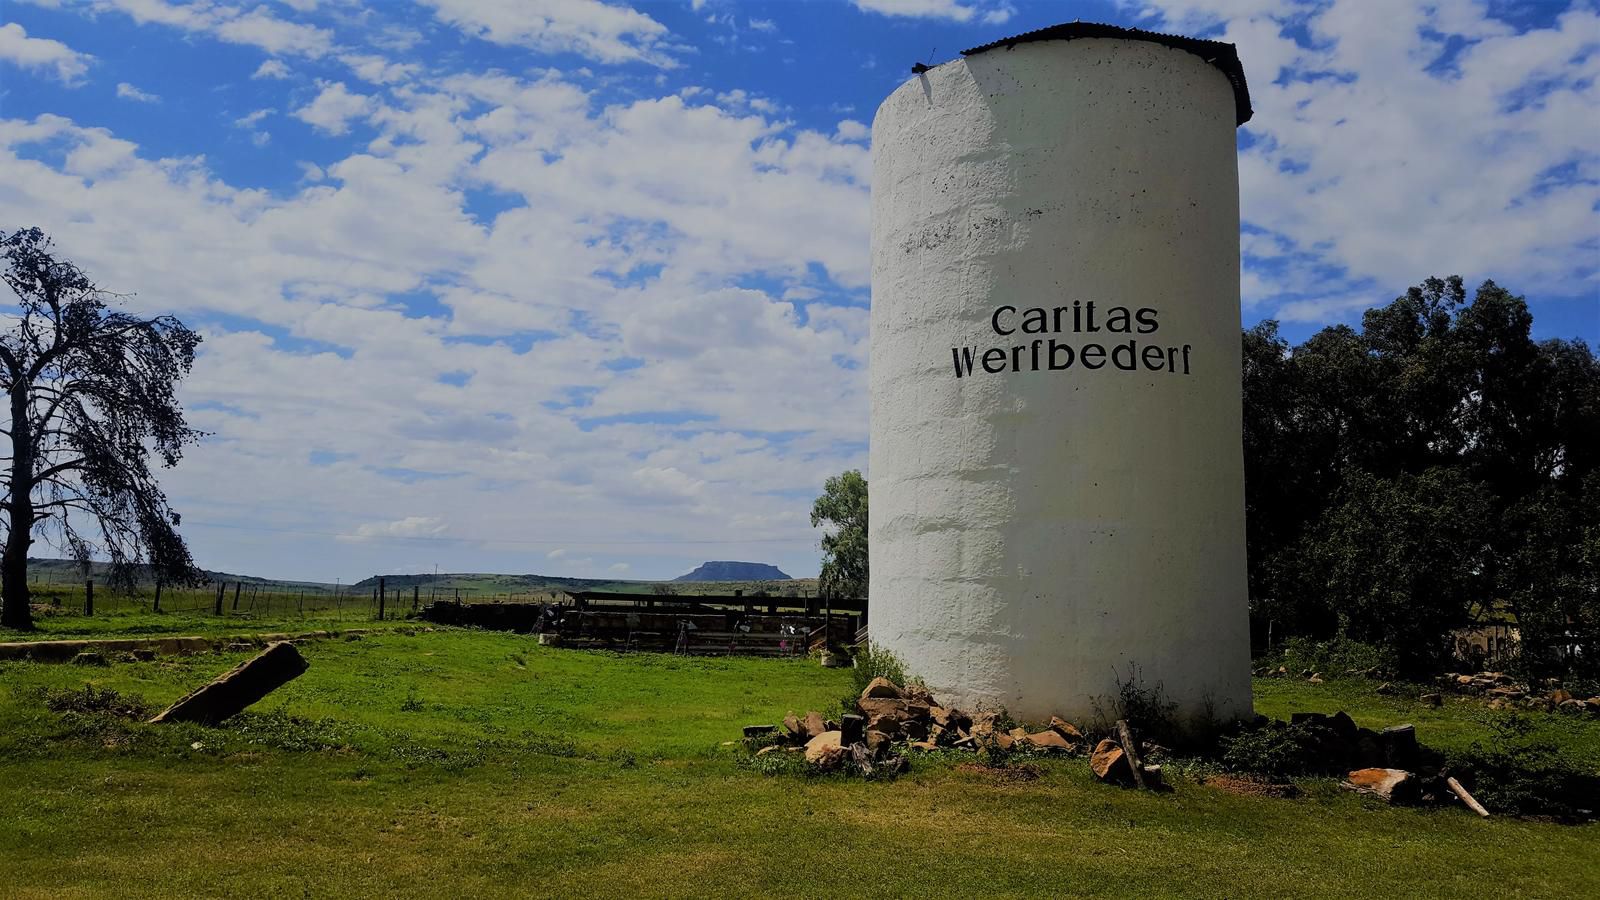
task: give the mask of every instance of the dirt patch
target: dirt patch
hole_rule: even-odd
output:
[[[1297,797],[1301,792],[1298,787],[1290,783],[1281,783],[1230,775],[1212,775],[1202,779],[1203,784],[1230,793],[1245,796],[1258,796],[1285,799]]]

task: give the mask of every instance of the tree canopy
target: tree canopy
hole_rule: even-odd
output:
[[[813,528],[825,523],[833,528],[820,539],[823,558],[818,590],[826,597],[868,597],[869,578],[867,527],[868,513],[868,483],[859,470],[850,470],[826,479],[823,494],[815,501],[811,516]]]
[[[100,556],[110,562],[112,580],[129,586],[143,572],[166,584],[183,584],[199,579],[188,550],[177,530],[179,515],[171,509],[152,472],[151,456],[162,466],[172,467],[201,433],[188,427],[175,394],[178,383],[191,370],[200,336],[169,315],[144,319],[110,307],[117,297],[101,290],[74,264],[56,257],[50,240],[37,228],[0,233],[1,277],[20,304],[0,338],[0,389],[9,399],[9,465],[3,472],[6,540],[0,564],[1,624],[23,628],[31,626],[27,572],[28,549],[38,535],[83,563]]]
[[[1524,663],[1535,670],[1596,668],[1600,647],[1600,365],[1589,345],[1579,340],[1533,340],[1527,302],[1490,281],[1480,285],[1469,302],[1461,277],[1428,280],[1387,305],[1367,311],[1359,328],[1327,327],[1296,347],[1286,342],[1272,320],[1243,332],[1244,430],[1252,611],[1277,636],[1346,637],[1388,647],[1403,666],[1421,668],[1439,663],[1449,651],[1448,630],[1497,615],[1514,617],[1521,629]],[[1587,656],[1567,651],[1580,643],[1590,648]]]

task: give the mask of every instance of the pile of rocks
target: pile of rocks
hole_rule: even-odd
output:
[[[1002,729],[999,713],[966,711],[941,705],[928,691],[917,686],[902,687],[881,676],[870,682],[854,703],[855,712],[843,715],[840,721],[827,720],[816,710],[801,716],[790,713],[779,726],[765,725],[745,727],[746,738],[777,741],[758,750],[758,755],[782,752],[805,752],[807,762],[820,769],[854,768],[871,775],[881,769],[904,770],[907,758],[900,750],[927,751],[943,749],[975,751],[986,748],[1052,753],[1088,752],[1088,741],[1074,725],[1055,717],[1047,728],[1033,733],[1021,728]]]
[[[1581,699],[1565,688],[1558,681],[1547,683],[1542,689],[1537,689],[1502,672],[1481,672],[1473,674],[1448,673],[1439,677],[1438,682],[1443,690],[1489,698],[1489,707],[1499,709],[1519,707],[1531,709],[1600,715],[1600,696]]]
[[[1347,713],[1341,711],[1331,715],[1309,712],[1292,713],[1290,725],[1309,726],[1312,733],[1322,737],[1314,752],[1325,771],[1344,773],[1341,784],[1345,789],[1377,796],[1392,804],[1427,804],[1448,802],[1453,796],[1484,817],[1488,814],[1459,782],[1442,769],[1443,756],[1419,744],[1412,724],[1403,724],[1375,730],[1357,726]]]

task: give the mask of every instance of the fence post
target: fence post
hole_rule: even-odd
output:
[[[298,613],[303,616],[304,596],[304,590],[303,588],[299,591],[298,606]]]
[[[381,622],[385,617],[386,592],[385,581],[381,576],[378,581],[377,596],[377,618]]]
[[[86,585],[85,616],[93,616],[93,590],[94,584],[92,579],[87,579]]]
[[[220,616],[223,612],[223,605],[225,589],[225,582],[219,580],[215,599],[214,614]]]
[[[414,583],[413,588],[413,612],[415,612],[419,609],[420,595],[420,586]]]
[[[232,606],[233,611],[238,611],[242,586],[242,582],[237,582],[236,580]]]
[[[155,585],[155,594],[154,598],[153,611],[157,613],[161,612],[160,605],[162,590],[162,583],[158,580]]]

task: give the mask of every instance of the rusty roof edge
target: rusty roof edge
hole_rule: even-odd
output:
[[[1146,41],[1193,53],[1220,70],[1228,79],[1233,89],[1236,109],[1236,127],[1247,123],[1253,115],[1247,82],[1234,44],[1097,23],[1074,22],[1060,24],[1008,37],[961,51],[962,56],[971,56],[1001,48],[1009,49],[1019,44],[1050,40],[1069,40],[1083,38],[1107,38]]]

